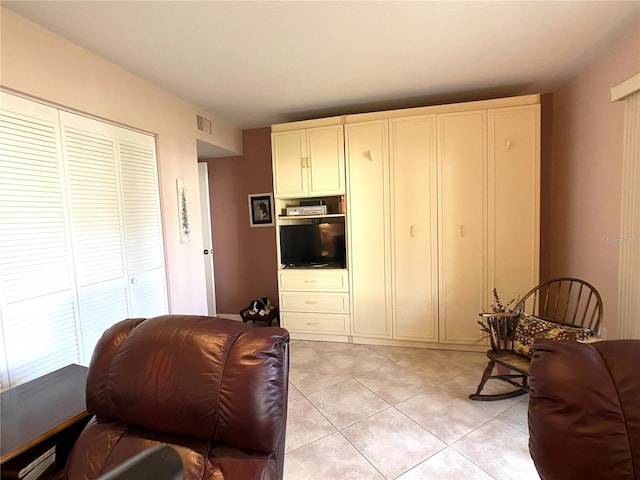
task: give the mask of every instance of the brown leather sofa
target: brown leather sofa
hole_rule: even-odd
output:
[[[116,324],[106,331],[96,347],[89,369],[86,392],[88,411],[95,415],[75,443],[67,463],[66,474],[68,479],[95,479],[134,456],[157,445],[169,445],[177,451],[182,461],[185,479],[282,479],[286,428],[289,361],[289,336],[286,330],[275,327],[253,328],[232,320],[198,316],[167,315],[150,319],[127,319]]]
[[[640,480],[640,340],[614,340],[585,344],[543,340],[535,343],[535,351],[530,370],[530,390],[529,413],[530,452],[542,480],[579,480],[594,479]]]

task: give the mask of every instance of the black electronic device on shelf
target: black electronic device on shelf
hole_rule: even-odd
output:
[[[280,226],[280,259],[285,268],[310,268],[315,267],[346,268],[346,254],[345,231],[344,223],[318,223],[316,224],[307,224],[285,225]]]

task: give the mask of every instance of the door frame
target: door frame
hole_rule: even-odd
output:
[[[199,189],[203,247],[203,257],[205,272],[205,276],[207,300],[207,308],[209,316],[217,316],[216,298],[215,289],[215,273],[213,255],[213,250],[211,214],[209,189],[208,166],[207,162],[198,162]]]

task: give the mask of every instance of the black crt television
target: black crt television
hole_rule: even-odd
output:
[[[346,268],[346,248],[344,223],[322,223],[318,224],[280,225],[280,248],[281,262],[285,268],[321,267],[338,268]]]

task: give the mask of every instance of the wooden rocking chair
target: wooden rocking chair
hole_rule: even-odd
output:
[[[505,399],[528,393],[529,389],[528,383],[530,358],[519,354],[514,351],[516,329],[522,312],[556,324],[560,327],[578,327],[588,329],[590,335],[597,335],[600,329],[603,312],[601,296],[593,286],[586,282],[578,279],[565,277],[553,279],[535,287],[524,295],[514,308],[513,313],[480,313],[489,329],[491,348],[487,353],[489,361],[476,392],[468,397],[472,400],[488,401]],[[497,394],[481,394],[488,379],[498,379],[513,385],[517,389]],[[497,363],[509,370],[504,374],[492,374]]]

